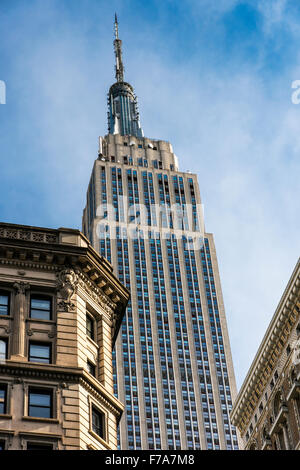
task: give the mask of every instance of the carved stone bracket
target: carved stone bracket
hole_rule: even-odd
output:
[[[30,289],[30,284],[26,282],[20,281],[22,282],[15,282],[13,286],[16,291],[17,294],[20,294],[25,295],[26,291]]]
[[[293,347],[293,354],[292,359],[293,365],[298,366],[296,365],[300,364],[300,338],[294,342]]]
[[[59,301],[57,305],[58,305],[58,309],[59,311],[70,312],[74,312],[76,309],[76,307],[74,303],[70,301],[65,301],[61,300],[63,301]]]
[[[5,325],[0,325],[0,329],[1,327],[5,332],[8,336],[12,331],[13,330],[9,327]]]
[[[74,271],[74,270],[69,268],[65,268],[57,274],[57,287],[58,297],[57,295],[58,301],[58,309],[66,312],[70,312],[75,311],[75,304],[71,300],[72,296],[73,296],[77,289],[78,281],[78,275]]]

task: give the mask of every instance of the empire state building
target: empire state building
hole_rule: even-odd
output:
[[[177,159],[169,142],[145,137],[141,127],[137,101],[133,87],[125,81],[122,53],[122,42],[119,38],[118,22],[116,17],[114,47],[116,63],[115,70],[116,82],[110,87],[108,95],[108,134],[99,138],[98,158],[94,163],[87,193],[87,200],[83,215],[83,231],[98,252],[111,263],[118,278],[129,289],[131,297],[114,350],[114,393],[126,407],[119,426],[119,449],[238,449],[236,429],[231,425],[229,416],[236,393],[236,386],[213,235],[205,230],[197,175],[180,171]]]

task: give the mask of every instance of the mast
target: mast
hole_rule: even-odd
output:
[[[118,25],[117,14],[115,14],[115,19],[114,28],[115,34],[114,47],[116,64],[115,67],[115,75],[117,82],[124,82],[124,68],[122,58],[122,42],[119,38],[118,29]]]

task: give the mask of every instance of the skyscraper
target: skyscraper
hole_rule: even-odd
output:
[[[121,43],[116,17],[115,28],[116,83],[111,86],[108,96],[108,135],[99,138],[99,155],[94,164],[87,194],[87,202],[83,217],[83,231],[98,251],[111,262],[119,279],[130,291],[131,297],[116,345],[114,361],[115,373],[115,393],[126,406],[119,428],[120,449],[238,449],[236,430],[230,425],[229,415],[236,392],[236,388],[213,235],[205,232],[197,175],[179,171],[177,159],[169,142],[144,137],[140,124],[136,97],[132,86],[125,82]]]

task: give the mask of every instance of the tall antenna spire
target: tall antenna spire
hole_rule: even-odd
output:
[[[115,25],[114,23],[115,27],[115,39],[119,39],[118,36],[118,24],[117,15],[115,12]]]
[[[119,38],[118,31],[118,25],[117,14],[115,14],[115,21],[114,25],[115,35],[114,45],[115,57],[116,61],[115,70],[116,74],[115,75],[117,82],[124,82],[124,68],[122,60],[122,42]]]
[[[115,14],[114,29],[114,48],[116,65],[115,66],[115,72],[116,82],[110,87],[108,95],[108,130],[110,134],[130,135],[138,137],[143,137],[143,131],[140,124],[137,100],[132,86],[128,83],[124,81],[124,68],[122,60],[122,42],[119,38],[119,34],[117,14]]]

